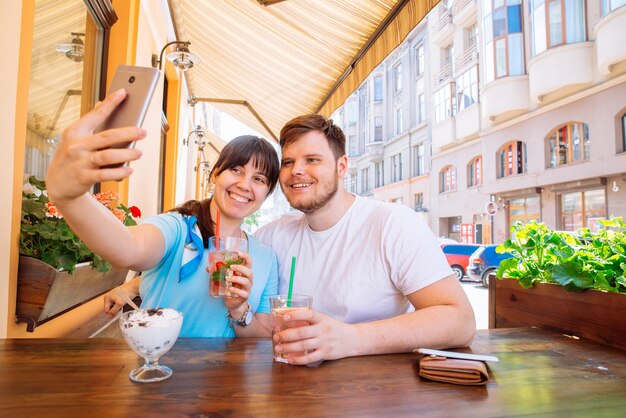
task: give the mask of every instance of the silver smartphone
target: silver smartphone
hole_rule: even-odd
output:
[[[118,66],[107,94],[109,94],[122,88],[126,90],[127,96],[100,127],[95,131],[97,132],[110,129],[134,126],[139,127],[142,125],[155,90],[159,78],[160,72],[155,68],[121,65]],[[115,145],[116,148],[134,147],[135,142],[131,142]],[[106,166],[108,167],[122,166],[120,165]]]
[[[454,352],[450,351],[439,350],[423,348],[420,348],[413,351],[427,355],[433,355],[451,358],[471,360],[485,361],[498,362],[499,358],[495,356],[475,354]]]

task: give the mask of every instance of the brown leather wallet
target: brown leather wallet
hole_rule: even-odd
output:
[[[485,385],[489,379],[486,365],[483,361],[454,359],[438,356],[423,356],[419,362],[419,375],[424,378],[431,380],[464,385]]]

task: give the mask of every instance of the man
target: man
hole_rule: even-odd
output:
[[[286,330],[275,335],[276,351],[284,354],[292,364],[306,364],[351,356],[410,351],[418,347],[441,348],[468,346],[474,338],[475,324],[473,311],[461,287],[447,264],[434,235],[415,213],[405,206],[369,200],[344,191],[343,184],[348,162],[345,152],[345,137],[342,131],[330,121],[318,115],[304,115],[296,118],[286,124],[280,135],[282,158],[279,178],[282,190],[293,208],[302,212],[287,214],[259,230],[255,236],[276,250],[279,261],[280,293],[287,293],[291,259],[295,255],[297,262],[292,293],[313,296],[314,311],[293,311],[284,319],[308,321],[310,325]]]

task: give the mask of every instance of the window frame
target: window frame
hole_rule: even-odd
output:
[[[588,124],[581,121],[572,121],[562,124],[551,130],[545,138],[546,156],[546,168],[556,168],[575,163],[589,161],[590,157],[590,148],[589,129]],[[583,158],[576,160],[574,158],[574,145],[573,130],[575,125],[579,127],[580,132],[582,133],[580,154]],[[565,145],[566,153],[565,163],[560,162],[558,146],[560,149],[559,134],[564,129],[566,133],[566,143]],[[555,144],[554,162],[553,164],[552,140]]]
[[[450,164],[450,165],[445,166],[440,170],[439,175],[439,194],[449,192],[456,191],[456,170],[454,166]]]
[[[502,145],[496,152],[496,178],[500,179],[527,173],[527,145],[524,141],[511,140]],[[505,155],[506,150],[510,150],[510,157],[511,164],[506,164],[506,170],[502,170],[505,168],[502,164],[503,161],[501,155]],[[514,160],[517,160],[517,164],[513,164]],[[508,162],[509,158],[508,158],[504,162]]]
[[[482,156],[478,155],[471,159],[467,166],[467,188],[476,187],[482,185],[483,180],[482,169],[483,171],[482,162]]]

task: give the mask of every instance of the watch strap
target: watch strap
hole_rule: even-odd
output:
[[[230,327],[233,328],[234,326],[245,327],[250,324],[246,321],[246,320],[249,313],[250,313],[251,309],[251,305],[247,302],[246,303],[247,307],[246,308],[242,315],[239,319],[233,319],[232,315],[231,314],[228,310],[226,315],[229,319],[230,323]]]

